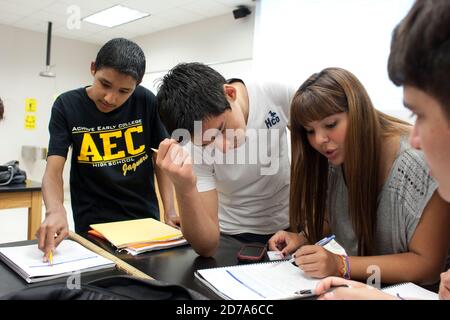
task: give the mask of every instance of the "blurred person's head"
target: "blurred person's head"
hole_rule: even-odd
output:
[[[432,175],[439,183],[438,191],[443,198],[450,202],[450,149],[448,145],[450,138],[450,0],[417,0],[408,14],[393,31],[388,67],[389,77],[397,86],[403,86],[404,92],[404,105],[417,116],[410,139],[412,146],[423,151]]]

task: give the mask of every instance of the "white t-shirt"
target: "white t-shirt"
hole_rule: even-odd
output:
[[[227,234],[251,233],[258,234],[270,234],[289,227],[288,211],[290,176],[290,167],[286,132],[289,116],[290,103],[295,92],[295,88],[275,83],[267,83],[245,82],[249,97],[249,112],[246,133],[246,142],[237,148],[228,150],[225,154],[214,148],[204,148],[189,144],[185,147],[191,150],[191,154],[194,158],[194,171],[197,177],[197,188],[200,193],[216,189],[218,193],[219,207],[219,222],[221,232]]]

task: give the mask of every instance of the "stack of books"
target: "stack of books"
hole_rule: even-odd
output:
[[[157,220],[149,218],[140,219],[124,221],[96,224],[91,225],[92,230],[87,233],[107,240],[119,250],[124,250],[133,255],[137,255],[144,252],[170,248],[188,244],[180,230],[165,224]]]

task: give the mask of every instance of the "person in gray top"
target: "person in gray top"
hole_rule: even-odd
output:
[[[418,0],[393,32],[388,68],[390,78],[396,85],[404,87],[404,105],[417,117],[410,138],[411,145],[415,148],[423,151],[433,177],[439,182],[438,191],[444,200],[450,203],[450,150],[448,146],[450,139],[450,2],[446,0]],[[336,277],[329,277],[318,283],[316,291],[320,299],[396,299],[394,297],[363,283],[346,280]],[[450,299],[450,269],[440,275],[439,299]],[[330,291],[329,289],[339,285],[347,285],[351,288],[340,288]],[[438,215],[436,223],[448,224],[448,221],[441,220]],[[447,234],[444,240],[449,239]]]
[[[290,204],[290,226],[293,232],[280,231],[269,240],[270,249],[283,249],[284,253],[295,252],[295,262],[307,275],[318,278],[335,275],[349,279],[365,279],[371,275],[368,268],[375,265],[380,269],[380,280],[384,283],[394,283],[408,281],[424,284],[436,282],[444,266],[447,254],[450,223],[449,207],[436,191],[437,183],[430,175],[421,151],[412,149],[405,139],[412,129],[409,124],[378,111],[374,108],[364,87],[352,73],[340,68],[328,68],[313,75],[298,89],[291,106],[292,158]],[[314,243],[331,234],[335,234],[337,242],[343,246],[349,256],[335,254]]]

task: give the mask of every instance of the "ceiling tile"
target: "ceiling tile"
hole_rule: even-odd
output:
[[[253,7],[256,5],[256,1],[250,0],[213,0],[216,2],[224,5],[230,7],[236,7],[240,5],[244,5]]]
[[[249,0],[38,0],[0,0],[0,24],[46,33],[48,21],[52,21],[54,34],[71,38],[75,38],[94,43],[102,43],[113,35],[122,34],[135,37],[194,22],[230,12],[238,5],[245,5],[254,6],[256,2]],[[113,6],[117,4],[121,4],[140,11],[150,13],[150,17],[145,18],[110,29],[85,22],[81,22],[81,29],[68,30],[67,23],[71,14],[67,9],[72,5],[77,5],[80,9],[81,18]]]
[[[137,0],[127,0],[122,2],[123,5],[138,10],[142,10],[153,15],[157,14],[164,11],[177,7],[181,6],[185,4],[194,1],[192,0],[167,0],[159,1]]]
[[[197,0],[182,6],[182,8],[188,11],[199,14],[204,16],[211,17],[233,12],[229,7],[217,2],[208,0]]]

